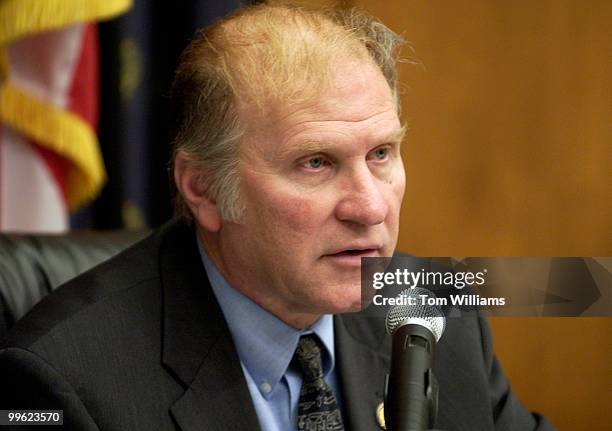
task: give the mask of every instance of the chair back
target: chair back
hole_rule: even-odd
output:
[[[38,302],[49,293],[65,282],[85,271],[108,259],[145,236],[148,232],[120,231],[97,232],[93,231],[76,231],[64,234],[54,235],[24,234],[0,234],[0,342],[4,339],[9,329]]]

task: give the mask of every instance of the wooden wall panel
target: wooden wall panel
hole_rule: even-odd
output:
[[[561,430],[609,430],[612,415],[609,407],[612,388],[611,367],[612,361],[611,324],[610,318],[494,318],[490,320],[496,340],[496,352],[504,369],[521,401],[533,410],[541,412]]]
[[[355,0],[355,4],[370,11],[411,42],[414,52],[405,54],[421,64],[401,66],[404,118],[411,127],[403,148],[407,172],[407,190],[403,207],[399,249],[422,256],[502,256],[506,255],[579,256],[612,255],[612,7],[612,2],[591,0],[497,1]],[[562,430],[607,429],[612,419],[609,403],[612,385],[611,319],[544,319],[504,318],[491,321],[496,338],[497,352],[520,398],[531,408],[547,415]]]
[[[529,1],[495,2],[484,0],[442,2],[397,0],[383,2],[355,1],[381,18],[411,42],[420,65],[403,65],[402,71],[404,117],[411,127],[404,150],[408,179],[399,248],[421,255],[603,255],[612,253],[612,25],[612,3],[603,1]]]

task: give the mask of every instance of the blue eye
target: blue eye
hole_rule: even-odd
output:
[[[309,159],[306,163],[308,168],[315,169],[316,169],[320,168],[323,164],[323,158],[321,157],[316,157]]]
[[[374,157],[378,160],[383,160],[388,156],[388,152],[389,152],[388,148],[379,148],[374,151]]]

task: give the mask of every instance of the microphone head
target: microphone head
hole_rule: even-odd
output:
[[[398,328],[407,324],[417,324],[426,328],[433,334],[437,343],[445,330],[445,317],[440,307],[433,305],[423,304],[423,297],[430,298],[437,298],[435,294],[429,290],[422,288],[411,288],[403,290],[398,297],[399,303],[391,308],[388,312],[386,319],[386,329],[389,334],[393,334]],[[416,305],[411,305],[408,298],[415,298],[411,301]]]

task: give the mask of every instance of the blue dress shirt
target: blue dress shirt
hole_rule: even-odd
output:
[[[298,403],[302,380],[301,373],[291,361],[301,335],[315,333],[320,339],[324,347],[322,351],[322,362],[325,379],[334,391],[339,406],[342,406],[339,383],[335,367],[333,315],[324,315],[310,327],[303,330],[298,330],[286,324],[241,293],[230,286],[207,255],[203,245],[198,241],[201,256],[211,285],[226,320],[234,342],[261,428],[265,431],[286,431],[297,429]]]

